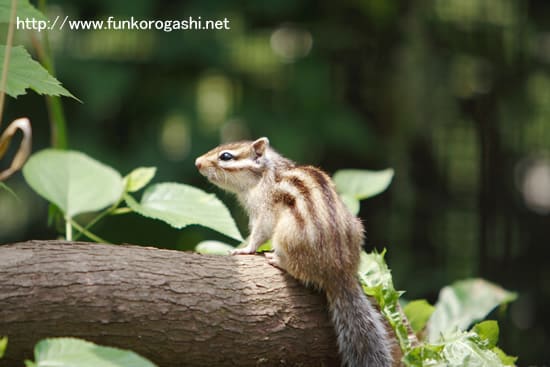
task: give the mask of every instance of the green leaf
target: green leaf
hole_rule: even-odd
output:
[[[392,278],[391,273],[384,259],[385,250],[381,255],[376,252],[368,254],[364,252],[361,253],[360,265],[358,273],[360,281],[366,294],[375,298],[382,312],[392,327],[399,341],[402,351],[408,351],[411,347],[411,343],[408,337],[408,329],[403,320],[399,304],[399,298],[403,293],[395,290]]]
[[[49,367],[53,366],[58,367],[130,367],[156,367],[153,363],[131,351],[109,347],[100,346],[90,342],[73,338],[54,338],[41,341],[34,347],[35,367]]]
[[[444,287],[439,294],[439,298],[435,306],[435,310],[428,323],[428,339],[431,341],[436,341],[447,334],[452,333],[457,329],[461,330],[465,330],[474,322],[482,319],[497,306],[509,303],[517,298],[516,293],[510,292],[494,284],[482,279],[470,279],[459,281],[450,286]]]
[[[131,171],[128,175],[124,177],[124,184],[126,192],[134,192],[138,191],[147,185],[152,179],[156,173],[156,167],[140,167]]]
[[[66,96],[78,100],[75,96],[65,89],[57,79],[49,74],[39,63],[32,59],[29,54],[23,46],[16,46],[11,48],[11,56],[9,65],[7,83],[5,92],[14,98],[18,96],[26,93],[26,89],[29,88],[40,94],[59,96]],[[2,73],[6,46],[0,45],[0,74]]]
[[[198,243],[195,249],[196,252],[201,254],[220,255],[228,255],[235,247],[229,245],[222,242],[216,241],[203,241]]]
[[[493,367],[498,367],[503,365],[496,353],[487,347],[487,343],[481,340],[475,333],[456,331],[455,333],[435,344],[428,344],[417,346],[410,351],[406,353],[403,359],[406,365],[415,367],[434,366],[461,367],[466,366]]]
[[[504,366],[515,366],[515,362],[516,362],[518,358],[513,356],[510,356],[505,353],[498,347],[494,347],[492,350],[496,353],[499,358]]]
[[[373,289],[373,294],[369,294],[374,296],[377,288],[386,289],[393,289],[393,283],[391,273],[384,259],[385,251],[380,254],[376,252],[368,253],[362,251],[360,257],[359,273],[361,281],[366,286],[364,287]]]
[[[54,204],[70,218],[80,213],[96,211],[114,203],[122,196],[123,186],[121,175],[113,169],[93,159],[82,153],[74,151],[63,151],[47,149],[34,154],[23,167],[23,174],[28,184],[39,194]]]
[[[357,170],[340,170],[335,173],[333,180],[339,193],[350,196],[358,200],[362,200],[376,195],[386,190],[392,180],[394,173],[394,169],[388,169],[379,171]]]
[[[497,322],[493,320],[487,320],[477,324],[473,326],[472,331],[476,333],[480,338],[488,341],[488,346],[491,348],[496,346],[499,338],[499,327]]]
[[[340,194],[340,196],[342,200],[349,210],[353,215],[357,215],[359,213],[360,209],[360,201],[351,196],[346,194]]]
[[[498,357],[494,352],[487,348],[486,344],[482,343],[476,335],[471,333],[459,333],[457,335],[447,339],[442,352],[445,361],[448,366],[458,367],[467,366],[479,366],[496,367],[501,365],[500,359]]]
[[[414,332],[417,333],[424,329],[427,323],[435,308],[425,300],[416,300],[408,303],[403,309],[404,312],[407,317]]]
[[[271,240],[268,240],[268,241],[259,246],[256,252],[259,253],[268,252],[273,250],[272,244]]]
[[[8,339],[7,337],[3,337],[1,338],[0,339],[0,358],[2,358],[4,356],[6,348],[7,348]]]
[[[17,9],[16,13],[19,18],[24,20],[29,19],[34,19],[37,21],[48,21],[47,17],[45,16],[33,6],[30,4],[28,0],[19,0],[17,3]],[[0,23],[9,23],[10,19],[11,9],[11,1],[0,1]]]
[[[125,195],[125,199],[127,204],[130,208],[143,216],[161,220],[179,229],[192,224],[205,226],[237,240],[242,241],[242,237],[235,223],[228,210],[222,202],[213,195],[191,186],[175,183],[160,183],[148,187],[139,203],[129,195]]]
[[[256,253],[260,253],[273,251],[272,243],[271,240],[269,240],[257,247]],[[247,243],[245,242],[244,242],[234,248],[242,248],[246,247]]]
[[[406,366],[413,367],[433,367],[438,366],[444,367],[442,355],[443,345],[435,345],[428,344],[424,345],[420,345],[415,347],[410,350],[403,356],[403,360]]]

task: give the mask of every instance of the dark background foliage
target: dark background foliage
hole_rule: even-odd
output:
[[[228,19],[231,30],[205,31],[113,30],[91,31],[54,30],[49,35],[59,80],[84,103],[64,99],[71,148],[80,150],[126,174],[135,166],[158,166],[156,181],[180,181],[217,192],[235,214],[243,230],[247,221],[231,196],[219,192],[198,175],[193,164],[195,157],[223,141],[268,136],[278,151],[295,160],[319,165],[331,173],[340,168],[395,169],[396,178],[386,193],[363,203],[361,212],[368,234],[366,248],[388,249],[387,257],[397,288],[407,290],[405,299],[424,298],[434,302],[441,287],[461,278],[480,276],[519,292],[519,299],[504,313],[494,312],[501,325],[501,345],[506,352],[520,356],[519,365],[549,364],[549,320],[543,317],[550,305],[550,272],[547,264],[550,227],[550,2],[543,0],[426,0],[404,1],[372,0],[325,1],[265,0],[218,1],[88,0],[83,1],[51,0],[48,4],[48,18],[67,15],[72,19],[175,19]],[[56,237],[55,229],[47,226],[47,204],[28,189],[20,174],[7,182],[21,198],[21,204],[0,190],[0,242]],[[223,238],[208,230],[193,227],[178,231],[162,223],[134,216],[108,218],[96,231],[109,240],[189,250],[201,239]],[[51,144],[47,113],[43,98],[32,93],[9,101],[5,120],[25,115],[32,118],[35,151]],[[27,32],[18,31],[18,41],[32,51]]]

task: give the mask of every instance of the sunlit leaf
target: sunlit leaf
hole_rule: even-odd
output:
[[[417,346],[405,354],[404,359],[406,365],[412,367],[442,366],[449,367],[498,367],[503,365],[497,354],[489,348],[486,342],[482,340],[474,332],[464,332],[456,330],[453,334],[449,334],[445,339],[433,344],[426,344]]]
[[[93,159],[82,153],[74,151],[63,151],[48,149],[34,154],[23,167],[23,174],[28,184],[39,194],[57,206],[70,218],[80,213],[96,211],[114,203],[121,197],[123,189],[122,177],[113,169]]]
[[[257,248],[256,253],[270,252],[273,251],[272,243],[271,240],[268,240]],[[247,246],[247,244],[248,243],[244,242],[234,248],[243,248]]]
[[[349,195],[345,194],[340,194],[340,196],[342,200],[346,206],[353,215],[357,215],[359,213],[360,209],[360,204],[359,200]]]
[[[380,287],[383,289],[388,289],[393,288],[393,282],[390,269],[388,267],[384,259],[385,251],[380,254],[376,252],[368,253],[362,251],[360,257],[360,264],[359,269],[360,279],[367,288],[373,288]]]
[[[71,338],[53,338],[40,341],[34,348],[35,367],[101,367],[156,367],[153,363],[131,351],[116,348],[100,346],[87,341]]]
[[[430,319],[427,328],[429,341],[436,341],[448,333],[453,333],[456,329],[465,330],[474,322],[483,319],[490,312],[499,305],[508,303],[516,299],[517,295],[504,289],[499,286],[482,279],[470,279],[459,281],[450,286],[444,287],[439,294],[439,298],[435,306],[435,310]]]
[[[273,249],[271,240],[269,240],[258,247],[257,252],[259,253],[272,251]]]
[[[228,210],[222,202],[213,195],[191,186],[175,183],[161,183],[150,186],[144,193],[140,203],[127,194],[125,200],[130,208],[140,214],[147,217],[161,220],[177,228],[182,228],[186,226],[195,224],[207,227],[217,231],[232,238],[242,241],[242,237],[235,223]]]
[[[202,241],[195,247],[195,251],[200,254],[223,255],[228,255],[235,247],[229,245],[222,242],[216,241]]]
[[[476,335],[470,333],[459,334],[452,337],[447,337],[445,341],[442,353],[445,361],[448,366],[457,367],[470,366],[489,367],[496,367],[501,365],[501,361],[496,354],[485,346],[484,343],[480,342]]]
[[[134,192],[138,191],[147,185],[152,179],[156,173],[156,167],[140,167],[133,170],[128,175],[124,177],[125,187],[127,192]]]
[[[405,362],[405,366],[410,367],[446,367],[446,365],[443,361],[442,352],[444,345],[422,344],[417,346],[416,346],[404,354],[403,361]]]
[[[493,320],[486,320],[475,325],[472,329],[480,338],[488,341],[488,346],[492,348],[497,344],[499,337],[499,327],[497,322]]]
[[[409,339],[407,327],[400,312],[399,299],[402,293],[394,288],[391,272],[384,259],[385,250],[382,254],[375,252],[367,253],[363,251],[361,255],[358,273],[360,281],[366,294],[375,298],[379,305],[382,313],[386,318],[393,329],[396,335],[402,350],[406,351],[411,348],[411,343]]]
[[[517,361],[518,357],[508,355],[504,352],[498,347],[494,347],[492,350],[496,353],[499,358],[504,366],[515,366],[515,362]]]
[[[65,89],[57,79],[49,74],[39,63],[32,59],[29,54],[23,46],[14,46],[11,50],[11,54],[8,72],[7,84],[5,92],[13,98],[26,93],[26,89],[30,88],[39,94],[58,96],[66,96],[79,100],[66,89]],[[3,65],[6,46],[0,45],[0,76],[3,69]]]
[[[416,300],[408,303],[403,309],[404,312],[407,317],[414,332],[418,333],[420,331],[425,327],[427,322],[432,314],[434,312],[435,308],[425,300]]]
[[[358,200],[362,200],[376,195],[384,191],[388,187],[392,180],[394,173],[394,169],[388,169],[380,171],[374,171],[350,169],[348,170],[340,170],[336,172],[333,178],[338,192],[352,197]]]

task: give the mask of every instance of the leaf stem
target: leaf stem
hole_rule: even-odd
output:
[[[47,95],[45,98],[50,122],[51,138],[51,146],[58,149],[67,149],[68,145],[66,120],[60,96],[55,96]],[[42,42],[38,41],[37,37],[33,34],[31,37],[32,43],[37,53],[38,59],[51,76],[55,76],[55,70],[54,63],[49,46],[48,32],[43,32],[42,37]],[[39,0],[38,3],[39,10],[44,14],[46,14],[46,0]]]
[[[18,195],[11,189],[11,188],[2,182],[0,180],[0,189],[3,189],[7,191],[12,197],[16,199],[19,204],[23,203],[22,202]]]
[[[133,212],[133,210],[131,208],[127,207],[121,207],[123,208],[118,208],[115,210],[113,210],[111,214],[114,215],[118,215],[127,214]]]
[[[87,231],[100,220],[109,214],[113,209],[113,207],[109,207],[109,208],[103,211],[90,221],[85,227],[81,227],[82,229],[81,231],[79,228],[79,233],[75,236],[75,240],[79,238],[82,234],[87,235],[85,232]]]
[[[80,233],[81,234],[83,234],[92,240],[99,243],[104,243],[109,244],[110,242],[92,233],[72,219],[68,219],[70,220],[70,224],[76,228]]]
[[[59,149],[68,149],[68,144],[66,122],[61,100],[60,96],[52,96],[48,95],[46,98],[46,102],[51,123],[50,122],[51,134],[51,141],[52,147]]]
[[[72,227],[71,222],[72,224],[72,219],[69,217],[65,217],[65,237],[67,241],[71,241],[73,240],[72,231]]]
[[[75,240],[79,238],[83,234],[89,237],[84,231],[88,231],[92,226],[96,224],[99,220],[103,219],[106,215],[125,214],[131,212],[131,209],[127,208],[121,208],[117,209],[121,202],[123,201],[124,194],[110,207],[103,211],[94,218],[84,226],[82,231],[75,236]],[[124,209],[129,209],[125,211]]]

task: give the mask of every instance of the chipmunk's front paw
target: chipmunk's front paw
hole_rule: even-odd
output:
[[[243,248],[238,248],[231,251],[230,254],[233,255],[241,255],[245,254],[247,255],[256,253],[256,250],[248,246],[247,246]]]

